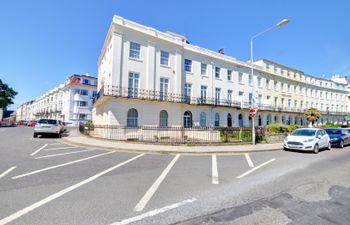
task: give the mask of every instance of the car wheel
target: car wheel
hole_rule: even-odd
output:
[[[319,148],[318,144],[315,144],[313,151],[316,155],[317,154],[319,153]]]
[[[60,132],[58,135],[58,138],[62,138],[62,134]]]
[[[33,138],[37,138],[37,134],[34,133],[33,136]]]
[[[331,150],[331,145],[332,144],[328,143],[327,150]]]
[[[284,147],[283,149],[284,151],[288,151],[288,148]]]
[[[344,142],[342,140],[339,145],[340,148],[344,148]]]

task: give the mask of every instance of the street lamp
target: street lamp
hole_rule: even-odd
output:
[[[288,19],[284,19],[282,20],[273,26],[253,36],[250,40],[250,63],[251,69],[252,87],[252,93],[251,108],[254,108],[255,104],[255,88],[254,70],[253,47],[253,43],[254,39],[263,34],[271,30],[276,27],[280,27],[285,25],[289,23],[289,21]],[[252,119],[252,144],[255,145],[255,131],[254,116]]]

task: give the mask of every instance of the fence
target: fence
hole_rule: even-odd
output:
[[[100,125],[95,125],[92,129],[87,129],[82,125],[78,128],[82,133],[97,137],[113,140],[128,141],[175,144],[218,143],[234,143],[251,142],[252,138],[251,133],[251,129],[247,128],[223,128],[201,127],[186,128],[180,127],[164,127],[150,126],[130,127],[122,126]]]

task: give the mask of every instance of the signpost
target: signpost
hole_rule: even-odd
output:
[[[255,145],[255,130],[254,117],[256,116],[257,110],[258,109],[250,108],[249,113],[249,117],[252,118],[252,144]]]
[[[249,117],[254,118],[256,116],[257,110],[258,109],[251,108],[249,111]]]

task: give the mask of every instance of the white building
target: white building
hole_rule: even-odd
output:
[[[26,120],[24,121],[29,121],[34,119],[32,111],[32,105],[34,102],[34,100],[26,102],[19,106],[16,110],[16,121],[21,121]]]
[[[348,113],[347,99],[348,91],[344,85],[339,85],[332,81],[312,76],[298,70],[264,59],[254,62],[255,77],[250,76],[250,64],[220,53],[190,44],[186,37],[170,32],[163,32],[127,20],[118,16],[114,16],[98,61],[98,97],[93,109],[93,121],[95,125],[121,125],[131,127],[146,125],[163,126],[182,126],[186,127],[199,126],[203,127],[208,126],[250,126],[251,121],[248,115],[248,110],[253,99],[253,83],[255,87],[255,101],[258,105],[259,109],[255,124],[261,126],[272,122],[306,124],[306,120],[303,115],[305,110],[312,107],[319,109],[323,115],[318,123],[333,122],[344,122],[344,115]]]
[[[30,115],[29,120],[33,119],[48,118],[59,119],[65,122],[77,125],[81,122],[84,122],[91,119],[91,112],[94,98],[96,94],[97,79],[88,75],[80,75],[74,74],[68,78],[65,82],[52,90],[36,99],[29,107]]]

